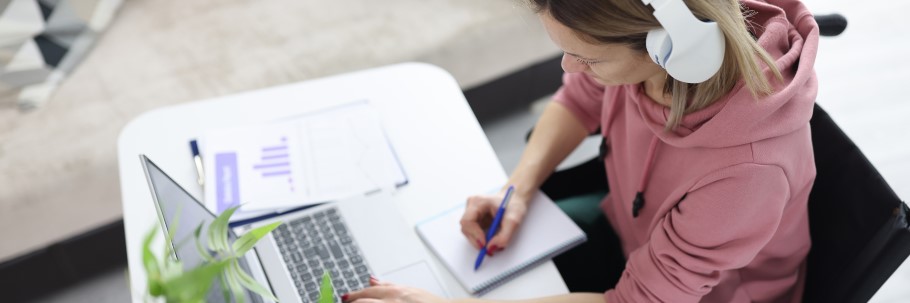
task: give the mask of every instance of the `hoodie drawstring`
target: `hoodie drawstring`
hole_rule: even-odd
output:
[[[643,195],[651,170],[659,141],[658,137],[655,135],[651,141],[649,149],[642,173],[638,188],[634,199],[632,205],[633,217],[637,218],[645,203]]]
[[[644,205],[644,191],[651,171],[659,140],[658,136],[654,136],[652,139],[643,169],[642,176],[639,183],[635,197],[632,203],[633,217],[637,218]],[[607,153],[609,153],[609,147],[606,143],[606,135],[608,135],[612,125],[618,112],[618,106],[619,102],[614,102],[605,125],[602,125],[602,133],[604,136],[601,143],[600,150],[600,160],[604,161]]]

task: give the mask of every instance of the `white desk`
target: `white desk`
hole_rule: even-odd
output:
[[[154,206],[138,157],[140,153],[145,154],[197,198],[203,196],[201,187],[196,185],[196,176],[188,145],[189,140],[201,134],[205,129],[268,121],[299,114],[351,101],[368,99],[381,114],[388,135],[408,175],[410,183],[396,194],[398,207],[410,225],[446,209],[469,195],[486,192],[504,183],[508,178],[454,79],[443,70],[430,65],[409,63],[391,66],[223,97],[150,111],[131,121],[120,133],[118,151],[123,210],[132,298],[134,302],[141,302],[146,289],[146,277],[141,261],[141,237],[153,227],[160,232]],[[566,293],[567,289],[552,262],[548,262],[483,296],[489,298],[514,299]],[[466,297],[466,293],[437,260],[435,265],[449,291],[456,297]],[[161,247],[163,237],[159,234],[157,247]]]

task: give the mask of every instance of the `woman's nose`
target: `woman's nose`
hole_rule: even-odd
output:
[[[561,61],[561,66],[564,71],[568,73],[573,73],[584,72],[588,67],[587,65],[577,60],[572,56],[567,54],[564,54]]]

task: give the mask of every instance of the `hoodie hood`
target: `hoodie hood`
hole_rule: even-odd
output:
[[[638,106],[648,126],[663,143],[679,147],[702,147],[715,148],[735,146],[788,134],[801,128],[808,124],[817,94],[817,80],[813,69],[818,45],[818,27],[811,13],[799,1],[781,0],[763,2],[747,0],[742,4],[756,13],[750,20],[759,44],[770,54],[783,77],[783,81],[778,81],[768,67],[763,72],[774,88],[773,93],[755,100],[742,80],[727,94],[711,105],[698,111],[686,114],[677,128],[672,131],[664,131],[670,112],[668,108],[653,102],[639,102]],[[643,96],[634,99],[648,100]]]

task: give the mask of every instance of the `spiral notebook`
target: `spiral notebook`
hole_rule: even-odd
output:
[[[416,229],[419,236],[466,290],[475,295],[481,295],[561,253],[586,241],[586,235],[555,203],[539,191],[530,204],[526,217],[513,237],[509,246],[492,257],[486,257],[478,271],[473,271],[474,263],[479,252],[466,239],[460,230],[460,220],[464,211],[464,203],[417,224]]]

